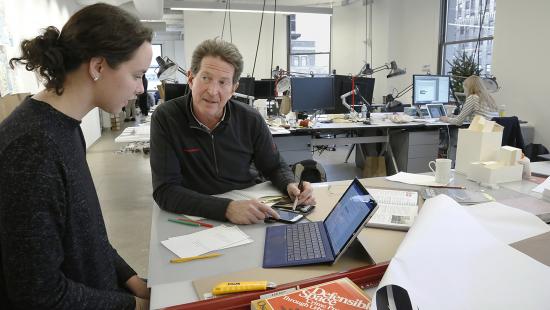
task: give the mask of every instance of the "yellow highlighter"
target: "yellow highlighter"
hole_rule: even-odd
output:
[[[234,293],[252,291],[257,291],[275,288],[276,284],[272,282],[264,281],[246,281],[244,282],[222,282],[217,284],[212,290],[212,295],[220,295]]]

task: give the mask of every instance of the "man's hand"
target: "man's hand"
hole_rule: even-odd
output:
[[[131,291],[133,295],[142,299],[149,300],[150,298],[150,291],[145,282],[140,278],[136,275],[135,275],[128,279],[126,283],[126,287]]]
[[[267,217],[272,217],[278,219],[279,217],[278,213],[271,208],[263,204],[256,200],[243,200],[241,201],[232,201],[229,205],[226,211],[226,218],[231,222],[235,224],[252,224],[261,222]]]
[[[136,305],[135,310],[149,310],[149,300],[140,298],[139,297],[135,297]]]
[[[302,184],[302,190],[299,189],[297,183],[289,183],[287,186],[287,191],[289,195],[292,200],[298,199],[298,204],[315,205],[316,202],[313,196],[313,190],[309,182],[303,181]]]
[[[441,116],[439,119],[440,121],[445,122],[449,122],[449,118],[446,116]]]

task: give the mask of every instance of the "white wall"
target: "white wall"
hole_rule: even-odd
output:
[[[339,74],[357,73],[366,60],[373,68],[393,60],[397,61],[398,66],[407,69],[407,74],[389,79],[385,78],[389,71],[379,71],[372,76],[376,79],[373,103],[382,103],[382,97],[395,90],[400,91],[412,83],[412,74],[421,73],[422,66],[428,64],[434,74],[437,70],[437,57],[439,29],[439,0],[420,0],[416,1],[398,0],[374,0],[372,4],[372,26],[368,19],[366,9],[361,0],[350,5],[335,8],[333,15],[333,27],[332,64]],[[371,27],[372,35],[372,55],[370,47],[365,53],[365,31],[366,23]],[[403,102],[410,103],[411,99],[410,91],[401,98]]]
[[[221,36],[221,32],[224,18],[224,14],[220,12],[195,12],[185,11],[184,16],[184,49],[186,57],[186,64],[190,66],[192,53],[195,47],[201,42],[205,40]],[[251,75],[253,68],[259,29],[261,14],[253,13],[231,13],[233,42],[238,48],[244,59],[244,65],[243,76]],[[273,14],[265,14],[262,29],[262,33],[254,75],[257,79],[270,77],[271,67],[270,69],[273,23]],[[277,14],[276,18],[273,68],[278,65],[285,69],[287,62],[286,23],[286,15]],[[228,28],[230,26],[226,23],[224,39],[229,41],[230,39]]]
[[[11,36],[12,45],[6,48],[7,58],[20,56],[20,51],[19,47],[20,43],[23,39],[30,39],[40,34],[42,29],[52,25],[60,29],[68,19],[70,15],[80,8],[73,0],[24,0],[12,1],[0,0],[4,6],[5,10],[5,17],[6,25]],[[14,83],[14,92],[26,92],[35,93],[43,88],[34,74],[25,70],[23,66],[18,66],[16,70],[12,71]],[[99,118],[99,110],[96,108],[83,118],[81,126],[83,131],[87,146],[91,145],[100,137],[101,133]]]
[[[546,0],[532,0],[527,2],[515,1],[501,1],[497,2],[492,70],[502,88],[494,96],[498,105],[506,105],[506,115],[515,115],[535,126],[535,143],[540,143],[550,148],[550,117],[548,95],[550,64],[547,60],[550,47],[547,31],[550,27],[550,20],[548,16],[550,9],[550,2]]]
[[[332,67],[339,74],[347,75],[350,74],[357,75],[366,61],[373,68],[383,64],[388,61],[388,49],[389,47],[387,38],[389,34],[388,23],[388,19],[387,0],[377,0],[373,7],[372,23],[368,19],[365,5],[363,5],[361,0],[350,5],[341,7],[335,7],[333,11],[332,22],[332,57],[331,61]],[[387,94],[388,85],[385,76],[388,71],[382,71],[371,76],[375,79],[375,86],[373,98],[373,103],[382,103],[382,96]],[[372,24],[372,38],[369,38],[369,47],[366,46],[366,38],[365,34],[367,23],[370,28]]]
[[[402,0],[393,0],[391,4],[389,43],[388,60],[396,60],[399,66],[407,69],[407,74],[389,79],[388,84],[400,91],[412,83],[412,74],[424,74],[421,67],[429,64],[432,74],[437,74],[438,47],[439,37],[440,13],[440,0],[418,0],[414,1]],[[412,91],[409,91],[400,98],[403,103],[412,103]]]

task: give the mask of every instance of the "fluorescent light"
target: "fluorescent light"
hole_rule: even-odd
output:
[[[219,12],[223,12],[228,11],[233,12],[254,13],[260,13],[263,11],[259,10],[254,10],[234,9],[230,9],[228,10],[224,9],[204,8],[171,8],[171,10],[178,11],[202,11]],[[280,14],[296,14],[293,12],[286,12],[278,11],[275,13]],[[271,11],[267,11],[267,10],[263,12],[265,13],[272,14],[275,12]]]
[[[227,9],[205,8],[193,8],[173,7],[175,8],[171,8],[171,10],[178,11],[200,11],[219,12],[223,12],[230,11],[228,12],[250,13],[262,13],[262,10],[248,9],[231,9],[227,10]],[[301,12],[285,11],[279,10],[275,11],[271,10],[265,10],[264,13],[271,14],[319,14],[332,15],[332,13],[309,13]]]

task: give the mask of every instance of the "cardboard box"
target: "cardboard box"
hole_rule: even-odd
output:
[[[11,113],[26,97],[30,95],[30,93],[19,93],[17,94],[9,94],[5,96],[0,98],[0,122],[1,122],[11,114]]]
[[[503,127],[494,122],[485,120],[482,116],[476,116],[468,129],[459,129],[457,148],[455,169],[457,172],[469,175],[469,170],[472,162],[483,162],[497,160],[498,152],[501,147]]]

